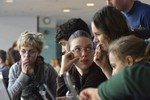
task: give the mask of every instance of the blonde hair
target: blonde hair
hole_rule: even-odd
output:
[[[132,35],[129,36],[126,36],[118,39],[112,42],[109,46],[109,54],[110,52],[112,53],[119,59],[121,60],[119,61],[124,61],[125,57],[130,55],[131,56],[132,56],[136,63],[137,61],[138,63],[139,59],[141,60],[145,57],[146,57],[145,53],[147,46],[144,42],[144,40]]]
[[[35,47],[38,51],[38,53],[42,53],[41,52],[43,48],[42,34],[43,35],[42,33],[38,33],[30,32],[27,31],[22,33],[21,34],[17,41],[17,46],[19,50],[22,46],[26,46],[24,47],[28,46],[32,46]]]

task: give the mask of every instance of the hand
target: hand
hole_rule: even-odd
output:
[[[109,61],[108,57],[107,52],[102,49],[101,45],[97,45],[95,51],[94,57],[94,61],[97,65],[103,69],[107,64],[108,66]]]
[[[96,49],[95,50],[94,58],[94,62],[100,67],[108,79],[111,75],[112,71],[109,61],[108,57],[107,52],[102,49],[101,45],[97,45]]]
[[[79,96],[79,100],[100,100],[100,98],[98,94],[98,89],[96,88],[86,88],[88,89],[84,89],[83,92],[82,90]]]
[[[62,57],[61,65],[60,74],[64,74],[63,73],[68,71],[69,67],[76,61],[80,58],[79,57],[75,57],[73,53],[71,52],[67,52],[69,53],[65,53]]]
[[[26,61],[23,61],[21,65],[22,69],[22,72],[30,76],[33,74],[34,70],[34,69],[31,65],[30,67],[30,63],[29,60],[24,60]]]

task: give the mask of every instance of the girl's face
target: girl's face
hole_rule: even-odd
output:
[[[20,53],[22,62],[27,61],[31,63],[29,64],[34,64],[35,60],[37,59],[38,53],[37,49],[31,46],[24,47],[24,46],[20,48],[19,53]]]
[[[80,57],[78,61],[75,62],[75,65],[83,71],[87,71],[90,66],[92,65],[93,61],[94,50],[93,49],[93,43],[89,38],[83,37],[78,37],[74,39],[73,39],[70,44],[70,49],[73,53],[75,57]]]
[[[128,64],[126,60],[122,61],[115,56],[111,51],[109,54],[109,60],[111,65],[113,69],[112,74],[113,75],[117,74],[117,73],[127,66],[128,66]]]
[[[91,26],[92,30],[94,37],[94,38],[93,42],[97,44],[97,45],[101,45],[101,46],[104,51],[108,51],[108,46],[109,42],[108,38],[105,38],[107,37],[103,34],[105,33],[103,33],[98,29],[96,27],[94,23],[92,21]]]

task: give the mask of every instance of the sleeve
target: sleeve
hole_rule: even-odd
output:
[[[150,67],[145,67],[141,65],[142,66],[137,66],[130,68],[126,68],[118,74],[115,76],[114,76],[109,80],[103,83],[98,87],[98,91],[99,95],[102,100],[110,100],[108,99],[115,100],[122,100],[122,99],[130,96],[137,95],[142,97],[143,95],[143,97],[147,95],[148,96],[150,92],[150,85],[149,87],[150,80],[147,78],[150,77]]]
[[[65,83],[63,76],[60,76],[60,74],[57,78],[57,96],[65,96],[67,91],[68,91],[68,90]]]
[[[50,66],[50,65],[46,67],[49,68],[45,71],[49,71],[48,72],[47,76],[44,77],[47,77],[46,82],[47,85],[54,98],[56,97],[56,88],[57,88],[56,84],[56,80],[57,74],[55,70]],[[47,98],[48,96],[48,100],[51,100],[51,96],[50,98],[48,94]]]
[[[120,97],[123,93],[124,95],[125,89],[125,83],[123,77],[123,73],[121,73],[119,74],[115,76],[114,76],[107,81],[103,83],[98,87],[98,91],[99,95],[102,100],[118,100],[119,97],[120,99],[119,95]]]
[[[29,80],[30,80],[30,77],[25,74],[21,72],[19,76],[17,78],[17,70],[15,69],[16,65],[13,65],[10,69],[9,74],[9,78],[8,91],[11,98],[11,100],[16,100],[16,98],[20,98],[21,96],[21,92],[23,88],[27,85]]]

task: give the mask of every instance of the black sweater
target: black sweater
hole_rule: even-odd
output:
[[[104,81],[108,79],[106,77],[100,68],[94,63],[93,63],[90,68],[88,73],[82,76],[79,73],[74,65],[70,67],[69,72],[72,83],[74,84],[76,89],[79,94],[80,92],[80,91],[86,88],[90,87],[97,88],[99,85],[100,84]],[[57,96],[65,96],[67,91],[68,91],[68,90],[65,84],[63,77],[60,77],[60,75],[57,79]]]

